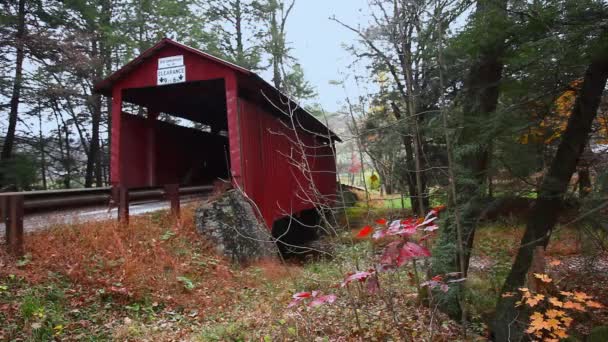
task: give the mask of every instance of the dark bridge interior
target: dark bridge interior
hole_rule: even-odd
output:
[[[223,80],[213,80],[182,83],[155,87],[124,89],[123,94],[124,101],[147,109],[147,116],[122,114],[121,163],[130,167],[122,169],[124,182],[128,187],[160,186],[164,184],[177,183],[181,185],[196,185],[207,184],[218,178],[229,178],[229,165],[225,87]],[[190,124],[182,124],[178,118],[190,120]]]

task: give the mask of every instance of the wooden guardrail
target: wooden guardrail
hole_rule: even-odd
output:
[[[164,199],[170,201],[172,215],[179,216],[180,212],[180,196],[209,193],[213,188],[211,185],[180,187],[176,184],[167,184],[163,188],[129,189],[121,186],[113,187],[43,191],[13,192],[0,193],[0,222],[5,222],[6,245],[9,253],[18,256],[23,255],[23,246],[24,232],[23,221],[25,215],[37,212],[51,212],[64,209],[74,209],[97,205],[118,206],[118,221],[128,225],[129,215],[129,202],[134,200],[157,199]]]

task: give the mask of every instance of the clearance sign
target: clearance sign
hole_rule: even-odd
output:
[[[185,82],[186,78],[186,71],[185,66],[183,62],[183,55],[177,55],[179,56],[174,56],[162,58],[158,59],[157,81],[157,85],[164,85]]]

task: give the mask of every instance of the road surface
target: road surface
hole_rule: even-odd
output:
[[[57,225],[72,224],[95,221],[100,221],[117,219],[118,215],[117,207],[111,208],[109,211],[107,206],[93,206],[85,208],[63,210],[26,215],[24,219],[24,230],[26,233],[49,228]],[[148,200],[144,201],[134,201],[129,204],[129,215],[140,215],[160,210],[170,209],[170,204],[168,201]],[[183,196],[180,201],[181,205],[198,201],[206,197],[199,195]],[[0,240],[4,240],[5,236],[5,227],[4,223],[0,223]]]

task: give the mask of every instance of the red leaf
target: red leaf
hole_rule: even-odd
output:
[[[308,298],[312,296],[313,295],[309,292],[300,292],[293,295],[294,300],[295,299],[300,298]]]
[[[436,217],[432,217],[427,219],[426,219],[419,223],[416,227],[416,228],[424,226],[436,220],[438,218]]]
[[[341,284],[342,288],[343,287],[354,281],[358,281],[363,282],[374,272],[372,271],[361,271],[352,274],[346,277],[346,278]]]
[[[404,248],[408,248],[410,250],[414,257],[430,257],[431,255],[430,251],[426,248],[412,242],[407,242],[404,247]]]
[[[382,225],[386,225],[387,221],[386,219],[382,218],[378,219],[376,221],[377,224]]]
[[[309,303],[310,308],[311,307],[314,307],[319,306],[326,303],[333,303],[336,299],[337,298],[336,295],[330,294],[331,295],[326,295],[315,297],[315,299]]]
[[[424,231],[432,232],[440,228],[436,225],[434,224],[429,226],[428,226],[424,228]]]
[[[415,234],[416,232],[416,227],[414,226],[408,226],[404,228],[397,232],[396,233],[396,234],[405,236],[409,236]]]
[[[395,220],[390,223],[389,228],[391,230],[396,230],[400,229],[400,228],[402,224],[400,220]]]
[[[398,261],[397,260],[399,256],[399,249],[400,241],[393,241],[387,245],[381,258],[380,263],[386,265],[391,265]]]
[[[411,259],[419,257],[427,257],[431,255],[429,251],[426,248],[411,242],[406,242],[400,250],[399,253],[399,257],[397,263],[398,266],[401,266]]]
[[[447,206],[445,205],[440,205],[435,207],[432,209],[438,213],[443,211],[446,210]]]
[[[441,275],[437,275],[431,278],[433,279],[430,280],[436,281],[438,282],[443,280],[443,277]]]
[[[387,234],[387,230],[378,230],[380,231],[376,231],[372,236],[373,239],[380,239],[386,236]]]
[[[414,256],[410,250],[408,249],[406,245],[404,245],[399,251],[399,255],[397,259],[397,266],[399,267],[404,265],[408,261],[414,257]]]
[[[297,293],[292,296],[293,300],[288,304],[288,308],[290,308],[298,304],[305,299],[310,297],[314,295],[309,292],[301,292]]]
[[[410,218],[403,220],[400,222],[404,225],[410,225],[414,223],[415,221],[415,219],[410,217]]]
[[[371,226],[368,225],[368,226],[363,227],[358,233],[356,236],[358,238],[363,238],[367,236],[372,233],[373,230]]]

